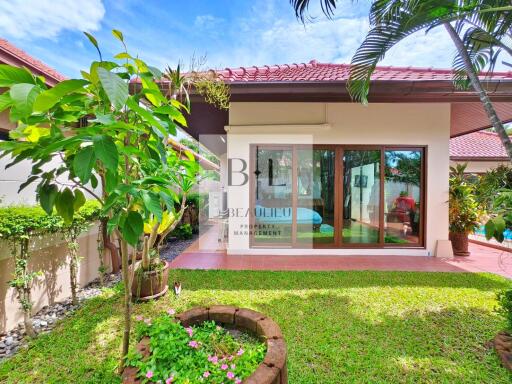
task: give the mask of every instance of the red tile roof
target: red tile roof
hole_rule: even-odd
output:
[[[228,68],[216,71],[220,78],[227,82],[296,82],[319,81],[346,81],[348,78],[350,65],[346,64],[340,64],[320,63],[313,59],[309,63],[277,65],[257,67]],[[404,80],[422,81],[427,80],[452,80],[452,71],[445,69],[422,68],[406,67],[388,67],[377,67],[372,76],[372,80],[395,80],[399,81]],[[512,80],[512,72],[495,72],[492,77],[494,80]]]
[[[507,160],[508,158],[507,154],[497,134],[492,132],[484,131],[478,131],[476,132],[456,137],[450,139],[450,157],[454,159],[478,159],[485,160],[500,159]]]
[[[4,39],[0,38],[0,63],[16,66],[23,66],[25,67],[35,74],[44,76],[47,84],[50,85],[54,85],[58,82],[66,79],[66,77],[47,65],[31,56],[22,50],[18,48]]]

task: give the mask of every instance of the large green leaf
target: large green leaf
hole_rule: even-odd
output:
[[[147,191],[142,191],[141,195],[145,208],[157,218],[160,223],[162,220],[162,210],[159,195],[153,192]]]
[[[39,203],[48,215],[52,215],[53,209],[58,192],[58,189],[56,185],[49,185],[45,184],[39,189],[38,194]]]
[[[73,165],[74,173],[78,176],[82,183],[86,183],[90,180],[92,172],[93,167],[96,160],[95,152],[93,146],[88,146],[79,150],[75,157],[73,161]]]
[[[20,117],[28,117],[32,113],[33,109],[33,105],[36,98],[39,92],[39,88],[33,84],[23,83],[12,85],[9,93],[12,100],[13,105]]]
[[[4,93],[5,94],[0,95],[0,112],[4,111],[6,109],[12,105],[12,101],[8,91]]]
[[[162,135],[167,136],[169,132],[155,116],[149,111],[140,106],[132,97],[127,100],[127,106],[143,118],[146,122],[154,127],[160,131]]]
[[[10,86],[14,84],[23,83],[35,84],[34,78],[30,72],[26,69],[12,66],[4,64],[0,64],[0,87]]]
[[[46,111],[52,107],[64,96],[70,93],[82,88],[89,83],[88,81],[79,79],[73,79],[69,80],[66,80],[59,83],[52,88],[48,90],[41,92],[37,97],[34,103],[33,107],[35,111],[39,111],[43,112]]]
[[[129,245],[135,246],[143,232],[143,227],[144,225],[142,217],[138,212],[134,211],[130,211],[121,225],[120,230],[124,240],[128,242]]]
[[[77,211],[85,204],[86,200],[86,199],[83,193],[80,189],[76,189],[74,194],[74,198],[73,205],[74,211]]]
[[[118,182],[118,173],[114,171],[107,169],[105,175],[105,188],[106,192],[110,192],[114,190],[117,186]]]
[[[55,202],[55,206],[58,214],[64,219],[65,223],[69,223],[73,221],[74,207],[74,197],[73,193],[70,188],[66,188],[57,195]]]
[[[104,135],[97,135],[93,137],[94,150],[96,157],[102,161],[106,168],[111,170],[115,172],[117,169],[119,157],[118,151],[116,146],[112,138],[108,136]]]
[[[116,74],[105,69],[101,67],[97,67],[97,73],[101,83],[110,101],[116,110],[121,110],[124,106],[128,98],[129,94],[128,83]]]

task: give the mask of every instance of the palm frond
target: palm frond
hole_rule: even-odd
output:
[[[291,4],[295,11],[296,17],[304,23],[308,17],[309,6],[310,4],[310,0],[290,0],[290,4]],[[332,18],[334,16],[334,12],[336,8],[338,0],[318,0],[320,4],[322,11],[328,18]]]

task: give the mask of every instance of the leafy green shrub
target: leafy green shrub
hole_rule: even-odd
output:
[[[512,289],[507,290],[503,290],[497,294],[498,305],[497,312],[503,316],[507,321],[507,326],[510,331],[512,331]]]
[[[461,165],[460,164],[455,167],[450,167],[451,174],[449,188],[449,230],[453,233],[470,233],[479,227],[479,220],[482,214],[475,197],[474,186],[467,181],[464,174],[467,164]]]
[[[138,318],[139,322],[136,327],[137,339],[147,336],[151,337],[151,355],[145,360],[135,351],[131,350],[127,359],[127,365],[137,367],[139,371],[139,377],[143,383],[155,382],[179,384],[204,382],[213,383],[240,383],[254,372],[265,356],[266,350],[265,344],[247,334],[236,339],[223,328],[210,321],[205,322],[201,325],[187,328],[174,321],[172,315],[164,315],[153,320]]]
[[[489,170],[484,174],[476,178],[474,182],[476,199],[483,208],[493,213],[493,203],[498,191],[505,189],[512,189],[512,167],[504,165],[501,165],[493,169]]]
[[[172,233],[172,235],[178,239],[183,240],[187,240],[192,238],[193,236],[193,229],[191,225],[189,224],[184,224],[182,225],[177,227]]]
[[[492,204],[492,211],[493,213],[485,225],[486,238],[489,240],[494,237],[498,242],[504,242],[504,233],[506,229],[512,230],[512,189],[502,189],[497,192]]]
[[[41,273],[28,271],[28,263],[30,256],[30,250],[31,240],[36,236],[50,233],[54,233],[62,229],[64,222],[59,216],[49,216],[41,207],[21,206],[12,206],[0,208],[0,238],[8,241],[11,249],[11,253],[14,259],[14,268],[13,279],[9,281],[9,285],[16,290],[18,300],[24,315],[25,330],[30,337],[35,335],[30,317],[32,308],[31,293],[31,288],[33,280]]]

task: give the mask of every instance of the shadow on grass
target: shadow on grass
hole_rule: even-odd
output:
[[[41,335],[31,342],[28,349],[20,351],[12,358],[0,364],[0,383],[116,383],[120,383],[120,379],[116,372],[116,367],[119,358],[122,323],[121,286],[114,289],[109,290],[102,296],[92,298],[77,312],[61,322],[51,333]]]
[[[262,290],[319,289],[357,288],[374,287],[439,287],[468,288],[486,291],[491,291],[512,287],[512,281],[499,276],[488,273],[455,273],[433,272],[407,272],[365,271],[295,272],[212,270],[173,270],[170,274],[170,282],[177,280],[183,283],[185,289],[195,290],[208,289],[235,290]]]
[[[180,298],[170,294],[155,302],[135,305],[135,313],[151,317],[161,314],[170,307],[180,311],[199,305],[228,304],[256,309],[268,315],[280,324],[288,344],[290,384],[333,383],[509,383],[512,377],[501,367],[493,351],[485,345],[503,326],[503,322],[492,310],[493,291],[511,285],[507,280],[491,275],[436,273],[375,272],[246,272],[224,271],[171,271],[171,279],[181,280],[185,286]],[[73,316],[65,320],[50,334],[42,336],[32,342],[29,349],[0,365],[0,383],[120,383],[116,371],[120,350],[122,322],[121,285],[102,296],[92,299]],[[432,287],[440,289],[411,291],[411,287]]]

